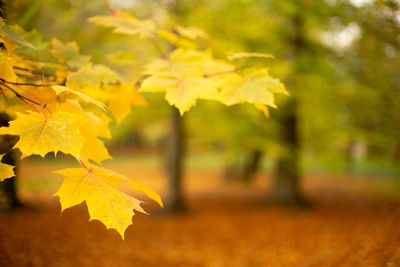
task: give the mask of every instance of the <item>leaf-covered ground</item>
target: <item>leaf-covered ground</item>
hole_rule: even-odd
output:
[[[386,178],[307,175],[304,185],[305,191],[314,204],[313,208],[301,210],[268,206],[264,201],[271,180],[260,174],[255,182],[249,185],[229,183],[218,178],[218,172],[199,169],[193,169],[188,172],[185,186],[188,197],[189,212],[182,215],[166,215],[154,208],[150,216],[139,214],[133,218],[134,225],[129,227],[123,242],[115,231],[107,229],[97,221],[87,222],[89,217],[85,205],[68,209],[60,216],[60,206],[56,198],[51,197],[60,182],[59,177],[47,173],[60,167],[39,162],[25,161],[21,169],[21,196],[28,205],[12,213],[0,213],[0,266],[400,266],[400,201],[392,181]],[[147,184],[162,193],[165,186],[160,169],[146,164],[131,165],[128,160],[121,160],[108,166]],[[148,208],[157,207],[149,201]]]

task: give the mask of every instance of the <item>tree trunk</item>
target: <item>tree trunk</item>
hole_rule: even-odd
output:
[[[240,174],[241,167],[240,164],[240,159],[237,153],[232,154],[228,152],[228,156],[226,157],[224,167],[222,173],[222,178],[227,181],[231,181],[239,179],[241,175]]]
[[[250,182],[257,171],[259,167],[262,157],[262,151],[259,149],[252,149],[246,156],[244,163],[243,170],[243,175],[242,179],[246,182]]]
[[[281,144],[285,147],[285,152],[281,155],[276,164],[275,177],[275,182],[272,195],[272,200],[277,203],[288,205],[301,205],[305,203],[303,196],[300,192],[299,181],[300,177],[299,172],[299,146],[296,111],[296,103],[294,99],[291,99],[285,108],[280,109]]]
[[[184,201],[182,183],[182,171],[183,149],[183,139],[182,118],[176,108],[172,107],[172,111],[170,117],[170,132],[168,137],[166,146],[167,150],[167,170],[169,185],[168,183],[169,188],[168,197],[166,204],[167,211],[175,213],[184,211],[185,208]]]
[[[16,176],[6,179],[2,182],[0,182],[0,210],[12,210],[20,206],[21,204],[17,197],[16,188]],[[5,154],[1,162],[11,165],[16,166],[19,158],[19,152],[12,149],[19,137],[7,135],[2,135],[0,138],[0,154]],[[4,113],[0,113],[0,126],[7,126],[10,119],[9,116]],[[15,173],[17,173],[17,166],[15,169]]]
[[[303,205],[307,203],[301,194],[299,182],[300,178],[299,164],[300,156],[300,148],[298,126],[298,120],[297,103],[299,95],[299,91],[303,85],[301,78],[307,71],[308,65],[302,62],[302,57],[307,52],[304,28],[304,14],[299,13],[293,15],[292,20],[293,29],[292,48],[293,61],[295,72],[286,83],[291,89],[292,94],[285,105],[278,111],[278,117],[280,124],[280,129],[281,143],[285,151],[278,160],[276,164],[275,177],[275,182],[272,195],[272,200],[277,203],[289,205]],[[296,10],[303,10],[303,1],[296,1],[298,6]]]
[[[285,150],[277,161],[275,173],[275,184],[273,189],[272,200],[277,203],[289,205],[304,205],[306,202],[301,194],[299,185],[300,175],[299,167],[300,149],[298,127],[298,117],[297,108],[298,94],[295,90],[301,90],[301,82],[296,79],[298,75],[304,73],[305,66],[301,62],[301,57],[305,52],[305,43],[303,27],[304,23],[302,15],[298,13],[294,15],[292,20],[294,32],[292,44],[293,55],[293,59],[296,72],[291,79],[287,83],[294,89],[292,95],[285,105],[279,110],[278,118],[280,122],[280,129],[281,143]]]

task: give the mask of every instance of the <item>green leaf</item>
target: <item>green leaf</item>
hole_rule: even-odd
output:
[[[76,43],[75,42],[71,42],[64,44],[60,41],[58,39],[54,38],[52,41],[52,45],[53,49],[51,51],[56,58],[62,63],[67,65],[72,68],[77,68],[81,67],[90,63],[90,56],[86,56],[82,55],[79,53],[79,49]]]
[[[11,26],[5,25],[1,27],[3,33],[13,41],[18,44],[23,45],[32,49],[37,50],[37,48],[32,44],[25,40],[23,36],[19,31],[22,31],[19,27],[15,26]]]

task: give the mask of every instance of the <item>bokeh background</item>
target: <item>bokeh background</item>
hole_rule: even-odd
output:
[[[58,198],[52,197],[63,179],[50,171],[78,163],[67,157],[28,158],[21,161],[17,181],[17,195],[23,206],[17,209],[0,213],[0,262],[4,266],[400,266],[400,74],[400,2],[375,0],[295,0],[289,1],[267,0],[93,0],[2,0],[1,5],[3,16],[9,24],[17,24],[29,31],[36,30],[44,38],[36,43],[45,45],[54,38],[67,42],[76,41],[82,54],[91,56],[93,62],[105,64],[120,72],[127,81],[137,80],[144,66],[156,53],[153,46],[136,37],[119,35],[88,22],[88,17],[108,14],[117,8],[127,11],[140,18],[151,18],[161,25],[180,25],[201,28],[211,37],[205,43],[219,59],[240,51],[270,53],[275,57],[258,63],[268,67],[272,75],[283,81],[291,95],[277,97],[278,110],[272,110],[269,119],[249,105],[226,107],[218,103],[202,101],[180,119],[160,95],[144,95],[150,106],[133,108],[131,114],[120,124],[112,123],[113,139],[106,144],[115,160],[106,161],[104,165],[147,184],[161,194],[166,204],[163,210],[150,201],[145,205],[153,215],[136,215],[122,242],[114,230],[107,230],[98,221],[87,222],[89,217],[84,204],[66,211],[60,216]],[[178,149],[171,153],[171,138],[179,136]]]

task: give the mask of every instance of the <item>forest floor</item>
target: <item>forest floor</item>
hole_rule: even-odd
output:
[[[0,266],[294,266],[400,266],[400,198],[399,189],[390,178],[335,175],[306,175],[302,185],[305,194],[313,204],[311,208],[298,209],[268,205],[266,201],[268,191],[271,186],[271,177],[261,172],[251,184],[223,181],[218,171],[201,168],[191,168],[185,174],[185,188],[188,210],[186,214],[168,215],[150,201],[146,205],[151,215],[136,214],[133,219],[133,225],[128,228],[123,242],[115,230],[108,230],[98,221],[88,222],[89,217],[85,204],[68,209],[60,216],[60,206],[56,197],[52,197],[62,180],[60,176],[49,173],[54,170],[65,167],[66,163],[24,160],[20,170],[20,196],[26,204],[15,212],[0,212]],[[110,168],[143,182],[165,195],[165,179],[161,168],[155,164],[133,164],[126,158],[105,165]]]

